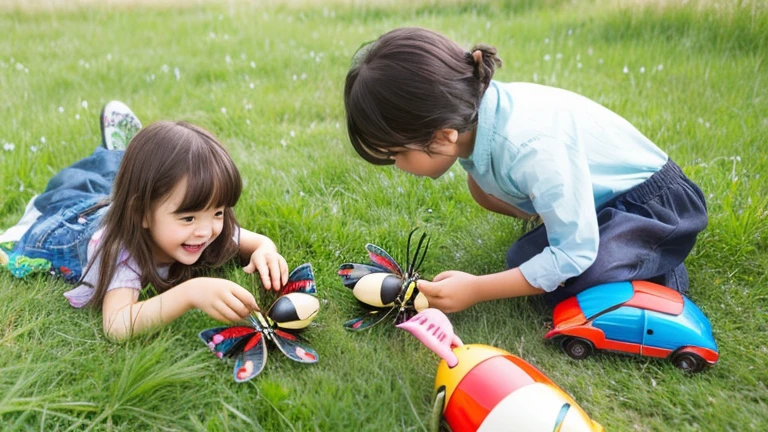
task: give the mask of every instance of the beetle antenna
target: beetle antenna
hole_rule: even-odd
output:
[[[411,242],[413,235],[418,228],[414,228],[409,234],[407,244],[406,256],[406,260],[410,260],[411,259],[410,248]],[[413,270],[413,262],[416,260],[412,260],[409,264],[406,270],[406,274],[410,274]]]
[[[427,241],[426,248],[422,250],[422,246],[424,245],[424,241],[427,237],[426,233],[422,233],[417,245],[414,255],[409,264],[408,271],[409,275],[415,272],[420,266],[423,261],[426,254],[426,249],[428,247],[429,241]]]
[[[414,258],[413,272],[414,271],[418,270],[421,266],[426,256],[430,242],[430,240],[425,233],[423,233],[418,244],[416,255]],[[421,258],[416,263],[416,259],[419,253],[421,250]],[[427,240],[422,251],[421,247],[425,239]]]

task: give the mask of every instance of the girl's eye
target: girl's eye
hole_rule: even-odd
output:
[[[181,220],[185,222],[191,222],[195,219],[194,218],[193,216],[185,216],[187,217],[182,217]]]
[[[223,209],[222,211],[218,211],[215,213],[215,217],[223,217],[224,213]]]

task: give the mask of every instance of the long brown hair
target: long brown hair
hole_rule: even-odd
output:
[[[357,153],[367,161],[377,165],[393,164],[386,149],[408,145],[418,145],[426,149],[438,129],[450,128],[463,132],[473,129],[477,123],[477,113],[481,99],[493,76],[496,67],[502,66],[496,48],[479,43],[468,52],[443,35],[423,28],[399,28],[386,33],[373,42],[360,48],[353,58],[353,64],[346,78],[344,98],[349,138]]]
[[[157,292],[162,292],[192,277],[201,269],[222,265],[236,254],[238,247],[233,238],[238,228],[233,209],[239,199],[242,189],[242,179],[232,159],[216,138],[207,130],[185,122],[160,121],[147,126],[134,137],[127,148],[114,182],[111,203],[103,222],[104,233],[96,253],[101,255],[97,285],[90,304],[97,307],[101,305],[123,250],[138,264],[142,286],[153,285]],[[214,242],[206,248],[198,261],[190,266],[176,262],[170,266],[168,278],[159,276],[152,252],[152,241],[148,229],[143,228],[142,223],[160,200],[167,196],[179,182],[187,179],[186,193],[177,212],[201,211],[212,206],[225,208],[223,229]],[[90,271],[91,263],[85,270]]]

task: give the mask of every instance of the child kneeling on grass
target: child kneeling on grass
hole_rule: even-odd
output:
[[[527,83],[503,83],[492,80],[496,68],[502,66],[495,47],[478,45],[468,52],[444,36],[422,28],[401,28],[390,31],[356,52],[345,82],[344,98],[349,138],[358,155],[374,165],[391,165],[415,175],[439,178],[458,160],[468,175],[468,189],[478,204],[491,211],[527,220],[539,216],[543,224],[519,238],[506,253],[507,271],[480,276],[457,271],[440,272],[432,281],[419,281],[419,288],[432,306],[447,312],[460,311],[482,301],[543,293],[551,306],[596,284],[628,280],[649,280],[687,293],[688,275],[683,261],[693,248],[697,234],[707,226],[706,203],[701,189],[659,148],[622,117],[587,98],[562,89]]]
[[[101,111],[102,145],[90,156],[61,171],[49,181],[46,189],[27,209],[20,239],[8,251],[8,264],[18,277],[31,270],[24,265],[43,264],[77,286],[64,294],[72,305],[102,307],[104,332],[111,338],[123,339],[171,321],[194,307],[221,321],[238,321],[258,308],[254,295],[230,280],[197,276],[201,270],[221,266],[238,254],[249,263],[243,269],[249,273],[259,271],[265,289],[280,289],[288,277],[287,264],[270,238],[239,227],[233,211],[242,191],[242,181],[238,170],[228,153],[210,132],[188,123],[164,121],[154,123],[143,129],[132,111],[122,103],[113,100]],[[159,294],[139,302],[140,291],[150,283]]]

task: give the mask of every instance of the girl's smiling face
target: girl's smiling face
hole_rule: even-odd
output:
[[[170,264],[176,261],[186,265],[192,265],[199,259],[205,249],[209,245],[218,237],[222,230],[224,221],[224,207],[209,207],[199,211],[177,212],[186,194],[187,182],[185,178],[177,184],[167,196],[156,205],[143,223],[144,228],[148,229],[152,242],[152,249],[154,261],[157,265]]]

